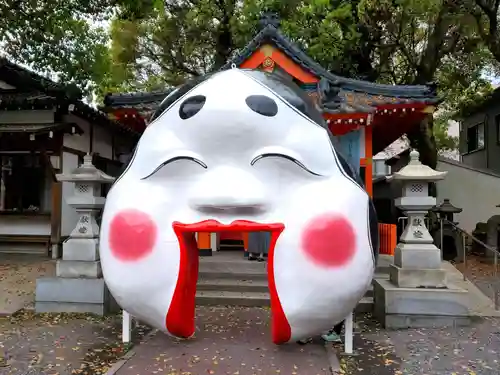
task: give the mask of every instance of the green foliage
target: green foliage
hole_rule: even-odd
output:
[[[20,62],[31,66],[39,72],[48,74],[56,72],[60,81],[64,83],[76,83],[83,89],[89,92],[95,88],[103,75],[109,68],[110,61],[107,46],[108,39],[105,30],[90,23],[89,19],[98,22],[111,15],[112,3],[105,0],[93,0],[83,2],[79,0],[21,0],[0,2],[0,40],[4,54],[16,62]]]
[[[500,46],[491,35],[498,35],[492,14],[499,6],[485,0],[287,0],[89,0],[25,0],[0,3],[0,17],[8,22],[0,23],[0,37],[7,55],[19,62],[30,64],[38,71],[57,71],[62,82],[76,82],[82,89],[100,96],[108,92],[156,90],[179,84],[188,78],[217,69],[246,44],[256,33],[260,14],[264,9],[280,14],[282,31],[325,68],[338,74],[385,83],[404,84],[423,84],[432,80],[437,81],[440,95],[445,99],[434,124],[428,122],[431,132],[422,129],[420,136],[412,139],[431,154],[437,148],[454,148],[457,141],[446,136],[448,120],[492,89],[483,76],[485,71],[495,72],[499,71]]]

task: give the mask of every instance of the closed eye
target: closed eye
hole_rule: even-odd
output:
[[[178,156],[170,158],[169,159],[162,163],[152,172],[148,175],[140,179],[142,179],[142,180],[146,179],[150,177],[156,173],[163,167],[167,165],[176,161],[183,160],[187,160],[192,161],[198,164],[202,167],[206,169],[207,169],[207,165],[202,161],[194,157],[188,156]]]
[[[252,160],[250,164],[253,166],[257,161],[264,158],[271,157],[283,158],[288,160],[294,163],[309,173],[316,176],[322,176],[322,175],[315,172],[306,167],[303,163],[293,157],[289,155],[278,153],[265,153],[257,156]]]

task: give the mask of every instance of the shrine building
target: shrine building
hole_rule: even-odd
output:
[[[277,18],[267,15],[261,22],[261,28],[257,35],[229,61],[220,70],[236,67],[248,69],[257,69],[280,75],[295,82],[306,91],[320,107],[332,133],[338,142],[336,146],[359,172],[368,193],[374,200],[377,208],[377,196],[373,197],[373,179],[372,156],[383,150],[393,142],[419,125],[424,118],[434,112],[440,100],[436,94],[436,84],[420,85],[393,85],[376,83],[343,77],[329,72],[311,58],[281,32]],[[147,93],[108,94],[105,98],[103,110],[111,118],[139,132],[144,130],[152,113],[156,110],[162,101],[173,89]],[[240,240],[224,234],[214,238],[207,234],[200,234],[198,240],[199,249],[211,253],[211,249],[222,247],[222,242],[226,241],[226,246],[230,247],[231,242],[236,243]],[[396,243],[395,226],[380,224],[381,246],[381,253],[392,251]]]

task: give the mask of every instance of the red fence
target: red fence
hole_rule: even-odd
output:
[[[393,224],[387,224],[379,223],[379,234],[380,250],[380,254],[394,255],[394,251],[397,244],[397,226]]]

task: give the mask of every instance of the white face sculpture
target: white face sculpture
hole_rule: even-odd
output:
[[[272,244],[269,253],[268,277],[272,312],[272,338],[275,343],[288,342],[322,333],[347,316],[362,297],[373,279],[376,242],[376,219],[368,195],[354,179],[352,171],[334,149],[320,114],[302,91],[292,83],[263,72],[232,69],[208,77],[197,85],[184,86],[166,98],[159,113],[143,134],[128,168],[109,191],[102,221],[100,252],[105,281],[117,302],[134,316],[175,336],[190,337],[195,331],[194,316],[196,285],[198,274],[198,254],[194,233],[227,230],[272,231]]]

